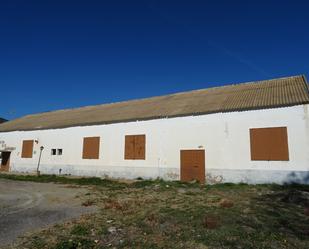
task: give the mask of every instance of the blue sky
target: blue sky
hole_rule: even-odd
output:
[[[267,0],[251,1],[226,0],[206,1],[157,1],[153,0],[129,1],[90,1],[61,1],[1,0],[0,5],[0,70],[1,102],[0,116],[10,119],[33,113],[140,98],[233,83],[258,80],[278,77],[309,73],[309,1],[285,1]]]

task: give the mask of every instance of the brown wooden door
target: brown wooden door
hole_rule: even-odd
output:
[[[186,182],[194,180],[198,180],[201,183],[205,183],[205,151],[203,150],[181,150],[180,154],[181,164],[181,181],[185,181]]]
[[[11,152],[2,152],[1,162],[0,171],[9,171],[10,163],[10,158]]]

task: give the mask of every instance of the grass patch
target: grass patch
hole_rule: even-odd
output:
[[[0,174],[0,178],[19,181],[28,181],[46,183],[50,182],[55,183],[68,184],[87,185],[91,185],[107,187],[113,189],[122,189],[128,186],[124,183],[122,183],[108,179],[104,179],[97,177],[82,177],[78,178],[74,177],[74,178],[64,176],[50,175],[42,175],[38,176],[32,175],[22,175],[4,174]]]
[[[54,248],[57,249],[86,249],[93,248],[96,246],[95,242],[88,239],[77,239],[73,240],[71,239],[69,240],[62,240],[58,242],[57,243]]]
[[[90,230],[88,226],[85,226],[81,224],[78,224],[74,226],[71,231],[71,234],[75,235],[84,236],[85,236],[90,234]]]
[[[292,248],[307,249],[309,242],[309,218],[304,211],[308,204],[308,197],[309,187],[304,185],[286,185],[282,186],[270,184],[257,185],[237,184],[200,185],[196,183],[167,182],[160,179],[152,180],[138,180],[132,183],[122,183],[106,179],[95,178],[69,178],[61,176],[20,176],[0,174],[1,178],[17,180],[41,182],[51,182],[92,186],[91,193],[84,195],[88,198],[96,198],[94,202],[90,199],[83,203],[98,206],[98,212],[68,223],[60,224],[49,229],[28,236],[20,241],[15,248],[47,249],[74,248],[184,248],[210,249],[257,248],[287,249]]]

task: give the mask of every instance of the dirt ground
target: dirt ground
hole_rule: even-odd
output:
[[[87,192],[87,189],[82,187],[76,188],[71,187],[68,185],[63,185],[51,183],[39,183],[15,181],[3,179],[0,179],[0,248],[15,241],[17,237],[22,235],[28,232],[32,232],[48,226],[49,225],[57,223],[80,216],[82,214],[92,212],[95,207],[86,207],[81,205],[82,199],[76,198]]]

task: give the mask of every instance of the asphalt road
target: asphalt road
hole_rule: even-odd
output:
[[[20,236],[26,233],[41,229],[53,224],[61,222],[80,216],[81,214],[94,211],[96,207],[85,207],[81,205],[82,203],[81,198],[77,198],[77,196],[82,196],[89,191],[85,188],[76,188],[50,183],[39,183],[15,181],[0,179],[0,248],[12,243]]]

